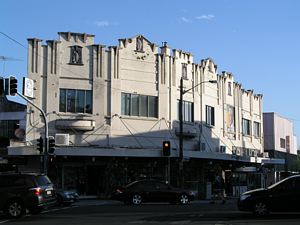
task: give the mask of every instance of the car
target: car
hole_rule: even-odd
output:
[[[161,181],[149,179],[144,180],[136,181],[129,184],[123,188],[117,188],[112,195],[112,199],[115,200],[121,201],[127,204],[139,205],[144,202],[168,202],[174,204],[178,203],[183,205],[187,204],[191,201],[194,200],[195,196],[193,192],[186,190],[173,187]]]
[[[249,191],[246,192],[241,195],[238,200],[238,206],[239,210],[244,211],[251,211],[255,214],[259,216],[263,216],[268,214],[271,212],[300,212],[300,206],[299,202],[300,196],[300,175],[293,175],[282,180],[272,185],[267,188],[262,188]]]
[[[26,211],[27,208],[31,214],[35,214],[41,212],[45,207],[49,207],[54,205],[56,201],[56,196],[54,187],[51,181],[46,175],[37,173],[9,173],[1,174],[0,172],[0,211],[4,211],[9,217],[14,218],[18,218],[22,216]]]
[[[79,199],[79,194],[78,196],[77,192],[73,191],[60,190],[56,190],[57,201],[57,205],[62,206],[60,205],[67,206],[68,206],[78,201]]]

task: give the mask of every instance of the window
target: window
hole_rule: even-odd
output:
[[[182,63],[182,78],[184,79],[188,79],[187,74],[187,64],[186,63]]]
[[[60,94],[59,111],[61,112],[82,113],[87,113],[91,114],[92,112],[92,91],[86,90],[66,89],[60,89]]]
[[[143,38],[144,37],[141,36],[137,37],[136,42],[136,51],[141,52],[143,52]]]
[[[215,118],[214,107],[213,107],[206,105],[206,124],[210,126],[214,126],[215,124]]]
[[[250,120],[244,119],[242,119],[242,134],[245,135],[251,135],[251,133]]]
[[[232,93],[232,83],[230,82],[228,82],[228,95],[230,95],[231,97]]]
[[[151,117],[158,117],[158,98],[159,97],[134,94],[122,93],[121,96],[121,114],[124,115],[132,116]]]
[[[260,137],[260,123],[256,122],[254,122],[254,125],[253,130],[254,128],[253,132],[255,137]]]
[[[182,111],[183,122],[193,122],[194,120],[194,109],[193,111],[194,104],[192,102],[184,101],[183,100]],[[179,110],[180,106],[179,106],[180,101],[178,99],[178,121],[179,119],[179,112],[180,112]]]
[[[284,138],[280,138],[280,147],[285,149],[286,147],[286,140]]]
[[[19,120],[0,120],[0,137],[13,138],[15,138],[15,134],[14,133],[16,129],[17,124],[19,124]]]

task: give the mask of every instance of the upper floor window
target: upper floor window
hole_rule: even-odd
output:
[[[184,79],[188,79],[187,74],[187,64],[186,63],[182,63],[182,78]]]
[[[87,113],[91,114],[92,112],[92,91],[88,90],[65,89],[64,89],[60,89],[60,94],[59,111],[61,112],[82,113]]]
[[[70,51],[71,51],[70,54],[70,64],[77,65],[83,65],[82,62],[82,47],[80,46],[78,46],[74,45],[76,46],[71,46]]]
[[[261,123],[255,122],[254,122],[253,126],[254,124],[253,129],[253,133],[255,137],[260,137],[261,133],[260,124]]]
[[[143,38],[144,37],[140,36],[136,38],[136,51],[141,52],[143,52]]]
[[[0,120],[0,137],[11,138],[15,138],[15,131],[19,123],[19,120]],[[1,146],[1,142],[0,144]]]
[[[231,97],[232,93],[232,82],[228,82],[228,95],[230,95]]]
[[[182,110],[182,117],[184,122],[193,122],[194,120],[194,104],[193,102],[183,101]],[[179,114],[180,110],[179,107],[180,109],[179,102],[180,102],[178,99],[178,121],[179,119]]]
[[[251,128],[250,124],[251,126],[250,120],[244,119],[242,119],[242,134],[245,135],[251,135]]]
[[[154,96],[140,95],[136,94],[122,93],[121,96],[121,114],[124,115],[132,116],[151,117],[158,117],[158,97]]]
[[[206,105],[206,124],[210,126],[214,126],[215,124],[215,112],[214,107],[213,107]]]
[[[280,147],[285,149],[286,147],[286,139],[282,138],[280,138]]]

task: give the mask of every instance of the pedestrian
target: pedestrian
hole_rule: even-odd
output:
[[[222,204],[225,204],[226,202],[224,195],[224,191],[225,185],[224,179],[219,175],[216,175],[214,180],[212,186],[213,193],[211,203],[213,204],[217,199],[221,200]]]

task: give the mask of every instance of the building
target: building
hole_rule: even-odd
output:
[[[297,139],[294,134],[293,123],[289,120],[273,112],[263,113],[264,133],[264,148],[270,159],[264,162],[264,163],[269,169],[272,175],[270,178],[270,182],[275,182],[279,180],[286,176],[286,172],[292,172],[291,168],[293,161],[297,160]]]
[[[10,101],[4,96],[0,96],[0,171],[14,170],[16,165],[21,163],[25,161],[24,157],[21,156],[11,157],[8,154],[7,147],[11,145],[15,145],[22,144],[25,138],[26,114],[26,105]]]
[[[66,32],[59,32],[59,40],[49,40],[44,43],[39,39],[28,39],[28,78],[34,80],[34,103],[46,112],[50,135],[55,137],[57,147],[55,153],[56,157],[50,162],[50,175],[54,177],[57,186],[65,188],[77,188],[83,193],[94,194],[107,192],[113,185],[121,185],[141,177],[153,177],[167,180],[174,184],[177,179],[179,148],[179,115],[180,81],[182,77],[185,92],[183,98],[183,152],[185,184],[195,187],[203,194],[211,178],[216,172],[232,171],[242,166],[257,165],[263,155],[262,95],[256,94],[251,90],[244,90],[241,84],[235,82],[233,74],[228,72],[218,74],[217,66],[211,58],[204,59],[199,63],[194,63],[192,54],[178,49],[171,49],[166,42],[160,47],[140,34],[131,38],[120,39],[117,46],[106,46],[94,43],[94,35]],[[38,111],[33,106],[27,105],[26,146],[10,148],[10,155],[28,155],[31,169],[40,169],[40,156],[36,148],[37,139],[45,134],[45,124]],[[171,142],[171,157],[162,157],[162,142],[167,140]]]

